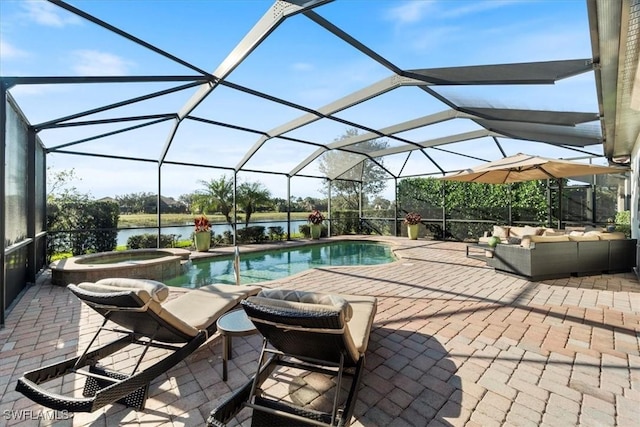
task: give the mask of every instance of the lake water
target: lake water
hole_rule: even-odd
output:
[[[165,227],[162,228],[162,234],[174,234],[179,236],[178,240],[190,240],[194,229],[193,223],[188,225]],[[148,233],[157,234],[157,228],[139,228],[137,229],[126,229],[118,231],[117,241],[117,245],[126,245],[129,237],[135,235],[139,235]],[[271,222],[252,223],[249,225],[261,226],[265,227],[265,234],[268,230],[268,227],[282,227],[286,234],[287,231],[287,221],[275,221]],[[212,225],[213,232],[217,235],[221,235],[226,231],[232,231],[232,228],[227,224],[216,224]],[[291,233],[299,233],[299,225],[307,224],[307,220],[296,220],[291,222]],[[244,228],[244,224],[238,224],[238,228]]]

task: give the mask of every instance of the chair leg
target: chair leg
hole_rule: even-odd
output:
[[[342,353],[340,356],[339,368],[338,371],[336,389],[331,417],[331,424],[333,425],[335,422],[337,414],[339,398],[341,390],[343,374],[344,366],[344,356]]]
[[[258,364],[257,373],[264,369],[265,364],[264,363],[267,351],[267,347],[268,343],[266,339],[267,338],[263,338],[263,344],[260,355],[258,359]],[[247,402],[252,403],[253,398],[258,387],[264,379],[261,382],[260,376],[256,375],[253,382],[249,396]],[[269,363],[274,359],[269,359]]]

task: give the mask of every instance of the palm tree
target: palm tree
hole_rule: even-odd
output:
[[[201,208],[203,213],[212,212],[219,212],[224,215],[226,220],[229,225],[233,225],[233,221],[231,217],[233,210],[233,180],[224,175],[217,179],[212,179],[208,181],[200,180],[199,183],[204,185],[205,189],[197,191],[197,203]]]
[[[251,215],[261,206],[268,204],[271,198],[270,192],[260,183],[254,182],[242,183],[238,188],[237,194],[238,206],[245,212],[245,226],[248,227]]]

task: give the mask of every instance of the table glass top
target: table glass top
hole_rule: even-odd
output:
[[[240,309],[226,313],[217,320],[217,328],[223,332],[236,333],[250,332],[255,330],[255,326],[248,318],[244,310]]]

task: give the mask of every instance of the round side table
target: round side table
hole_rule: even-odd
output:
[[[223,381],[227,381],[228,360],[232,359],[232,336],[245,336],[257,333],[257,330],[252,322],[248,318],[244,310],[240,309],[238,310],[231,311],[221,316],[217,321],[217,328],[223,339]]]

